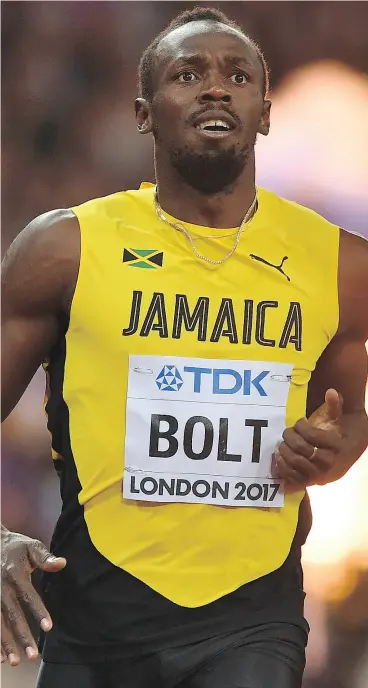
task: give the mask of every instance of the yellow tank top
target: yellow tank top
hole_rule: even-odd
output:
[[[224,263],[216,265],[197,259],[186,237],[157,218],[153,203],[153,185],[144,184],[138,189],[91,201],[73,209],[79,221],[81,233],[81,261],[66,340],[63,395],[69,411],[70,442],[81,487],[79,499],[92,543],[107,560],[138,578],[173,602],[188,607],[202,606],[280,567],[286,558],[294,535],[302,492],[283,496],[269,472],[273,445],[279,441],[283,429],[305,415],[307,386],[316,362],[338,328],[337,270],[339,229],[311,211],[259,188],[259,210],[243,234],[236,252]],[[198,251],[218,261],[233,247],[236,230],[220,230],[187,224]]]

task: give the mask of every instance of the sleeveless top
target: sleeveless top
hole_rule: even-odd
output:
[[[81,262],[67,330],[45,364],[49,383],[47,410],[55,464],[60,476],[63,510],[54,536],[59,555],[67,550],[75,528],[73,512],[82,518],[90,548],[98,552],[106,563],[133,576],[175,604],[190,608],[203,606],[279,568],[288,556],[295,531],[303,492],[283,495],[283,486],[272,475],[272,456],[284,429],[305,415],[308,382],[318,360],[339,326],[337,282],[339,230],[314,212],[259,188],[259,207],[230,259],[218,265],[197,259],[186,236],[157,218],[153,201],[154,186],[145,182],[140,189],[118,193],[73,208],[81,230]],[[198,251],[213,260],[221,260],[233,246],[237,229],[214,229],[182,223],[192,236]]]

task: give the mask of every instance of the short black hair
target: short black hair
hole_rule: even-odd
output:
[[[154,96],[153,73],[155,66],[156,50],[161,40],[175,29],[195,21],[211,21],[224,24],[238,31],[245,37],[246,37],[255,51],[260,61],[263,73],[263,96],[265,97],[269,89],[269,69],[264,55],[255,41],[243,31],[240,25],[230,19],[221,11],[217,9],[209,7],[196,7],[189,10],[185,10],[172,20],[164,30],[156,36],[143,53],[140,60],[138,71],[138,85],[140,96],[151,102]]]

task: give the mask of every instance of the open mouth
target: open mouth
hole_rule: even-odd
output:
[[[200,134],[207,137],[216,138],[220,138],[225,137],[233,131],[234,127],[231,123],[220,117],[215,119],[216,118],[210,118],[206,119],[202,117],[202,120],[196,123],[195,128]]]
[[[197,129],[214,132],[219,132],[230,131],[231,129],[227,123],[220,119],[216,120],[210,120],[202,122],[196,126]]]
[[[203,134],[208,135],[223,136],[229,134],[232,130],[231,126],[228,123],[221,119],[208,119],[197,124],[195,128]]]

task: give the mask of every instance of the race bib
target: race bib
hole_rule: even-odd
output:
[[[126,415],[125,465],[123,483],[123,496],[127,499],[167,503],[183,502],[227,506],[282,507],[284,502],[283,481],[273,479],[271,472],[272,455],[286,425],[286,408],[293,366],[285,363],[159,356],[130,355],[129,360],[129,372]]]

